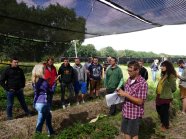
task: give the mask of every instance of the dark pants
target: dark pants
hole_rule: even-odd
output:
[[[168,129],[169,127],[169,110],[170,104],[164,104],[160,105],[156,105],[156,109],[160,118],[160,120],[162,124],[162,126],[163,126]]]
[[[51,92],[47,95],[48,99],[48,102],[50,110],[51,110],[52,106],[53,94],[55,93]]]
[[[27,106],[25,100],[23,92],[23,90],[20,90],[18,91],[13,92],[9,91],[6,92],[7,96],[7,111],[6,109],[7,113],[7,117],[8,119],[12,119],[12,110],[14,102],[14,97],[15,95],[18,99],[18,101],[19,101],[22,108],[25,112],[27,114],[29,114],[29,111]]]
[[[109,114],[111,115],[115,115],[116,111],[116,105],[111,105],[110,107]],[[114,89],[106,89],[107,94],[110,94],[114,92],[116,90]]]
[[[89,89],[90,79],[91,78],[87,77],[87,85],[86,83],[87,91]]]
[[[67,87],[69,92],[68,99],[68,103],[71,103],[74,93],[73,84],[71,83],[61,83],[61,104],[64,105],[65,105],[65,88]]]

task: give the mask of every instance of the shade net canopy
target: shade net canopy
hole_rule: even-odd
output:
[[[74,8],[78,16],[83,16],[86,20],[86,32],[91,33],[86,35],[86,37],[93,37],[103,35],[107,35],[125,33],[131,32],[148,29],[165,25],[169,25],[184,24],[186,23],[186,0],[72,0],[68,4],[64,2],[60,3],[70,8]],[[96,35],[89,35],[94,34]]]
[[[86,38],[108,35],[126,33],[143,30],[166,25],[170,25],[185,24],[186,22],[186,0],[17,0],[18,3],[24,2],[29,7],[33,6],[37,7],[38,6],[45,8],[51,4],[56,5],[57,3],[62,6],[74,10],[77,16],[85,18],[86,23],[85,25],[86,29],[84,33]],[[75,34],[77,30],[73,28],[74,32]],[[26,16],[23,20],[27,20]],[[20,35],[20,33],[16,34],[16,35]],[[13,32],[12,36],[15,35]],[[27,36],[29,38],[32,36]],[[13,19],[10,20],[13,22]],[[30,25],[25,25],[28,26]],[[82,32],[77,32],[80,33]]]

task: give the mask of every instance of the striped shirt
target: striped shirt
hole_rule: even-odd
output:
[[[135,81],[134,81],[129,78],[126,83],[124,88],[126,92],[128,92],[131,96],[145,100],[147,95],[148,90],[148,86],[144,78],[140,76],[139,75]],[[123,117],[130,119],[132,119],[141,118],[144,114],[144,104],[140,105],[135,104],[126,98],[125,99],[124,103],[122,107],[122,111]]]

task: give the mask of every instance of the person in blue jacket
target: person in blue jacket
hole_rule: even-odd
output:
[[[32,81],[34,92],[34,106],[38,113],[38,115],[36,127],[36,133],[40,133],[42,132],[42,128],[45,121],[46,121],[46,124],[48,131],[49,136],[55,133],[52,127],[52,116],[50,110],[50,104],[49,102],[50,98],[49,92],[50,94],[50,87],[46,79],[44,79],[44,65],[42,64],[36,64],[32,71]]]

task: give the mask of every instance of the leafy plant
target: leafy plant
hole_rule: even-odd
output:
[[[6,97],[6,95],[4,90],[1,86],[0,89],[0,100],[7,98]]]
[[[95,123],[87,123],[83,124],[79,123],[76,123],[72,126],[62,131],[62,133],[56,138],[63,139],[72,139],[72,138],[76,139],[90,137],[91,139],[95,139],[110,138],[115,138],[113,137],[119,133],[119,132],[117,128],[111,124],[107,122],[102,122],[105,121],[104,118],[102,120]]]

